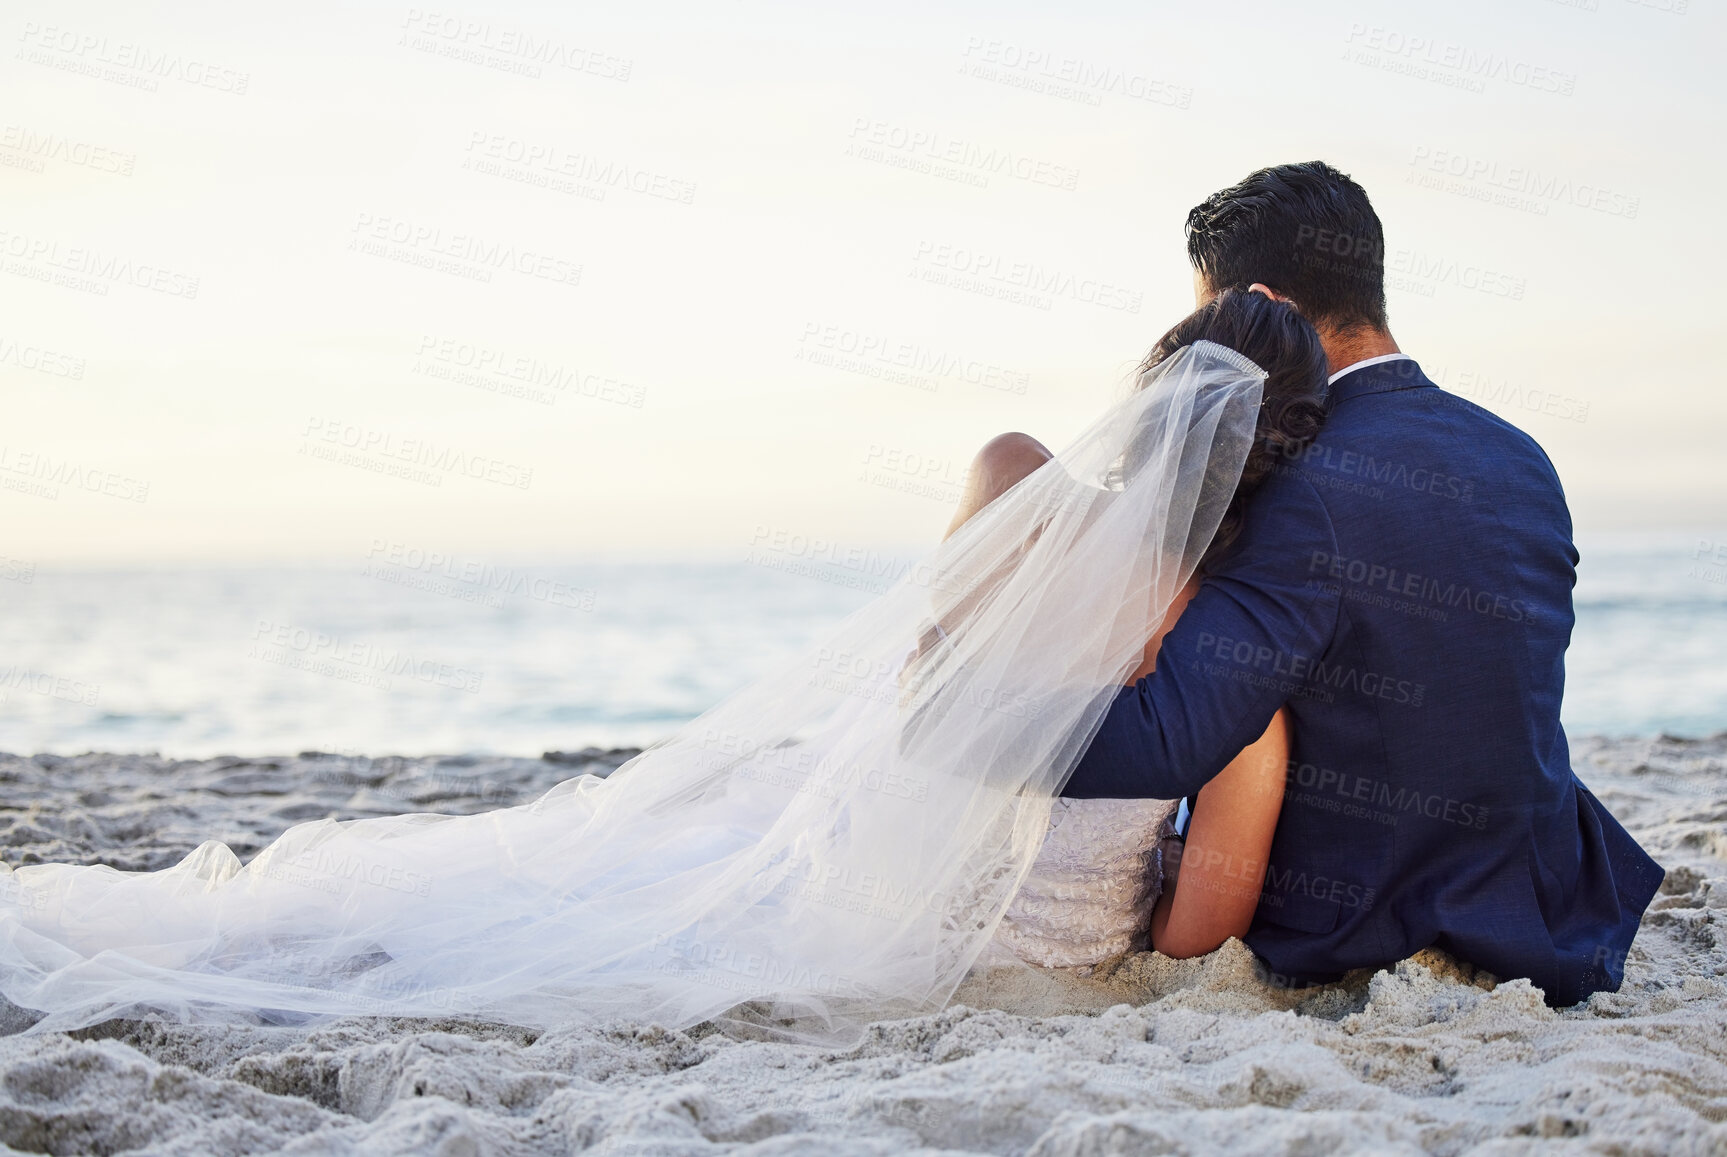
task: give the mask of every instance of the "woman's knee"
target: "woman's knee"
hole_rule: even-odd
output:
[[[959,507],[944,536],[949,538],[974,515],[1054,457],[1040,442],[1026,434],[1012,432],[996,436],[983,446],[972,461]]]
[[[995,436],[981,448],[973,460],[973,469],[997,487],[1004,489],[1034,472],[1052,458],[1053,454],[1035,438],[1020,432],[1010,432]]]

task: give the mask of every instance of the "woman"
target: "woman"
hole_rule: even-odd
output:
[[[542,1027],[618,1016],[676,1027],[731,1017],[797,1040],[853,1041],[871,1020],[939,1008],[985,949],[1037,857],[1059,792],[1123,681],[1155,657],[1158,632],[1206,560],[1229,546],[1244,498],[1278,448],[1299,442],[1315,383],[1284,368],[1291,353],[1311,368],[1312,335],[1286,307],[1237,292],[1220,298],[1160,342],[1135,393],[1111,408],[1061,455],[991,496],[979,489],[962,525],[883,596],[854,613],[821,648],[727,699],[611,774],[563,782],[533,804],[470,816],[417,815],[297,824],[245,866],[222,843],[206,842],[174,868],[147,874],[51,863],[0,872],[0,995],[42,1015],[31,1032],[76,1028],[116,1016],[278,1023],[360,1014],[466,1016]],[[1197,814],[1232,829],[1230,796],[1207,789]],[[1164,923],[1164,943],[1187,933],[1185,880]]]
[[[1145,943],[1171,957],[1184,958],[1212,952],[1229,938],[1245,936],[1254,914],[1282,801],[1290,744],[1289,715],[1280,709],[1266,730],[1200,791],[1196,802],[1062,800],[1044,850],[1018,895],[998,940],[1032,963],[1062,966],[1094,964]],[[1245,354],[1267,371],[1254,442],[1226,513],[1194,577],[1177,594],[1127,684],[1154,671],[1158,650],[1208,570],[1238,541],[1246,502],[1283,457],[1295,456],[1320,431],[1328,363],[1316,331],[1294,309],[1266,294],[1231,289],[1211,300],[1162,336],[1139,368],[1136,381],[1184,346],[1207,339]],[[1041,443],[1023,433],[997,436],[978,453],[949,534],[1054,457]],[[1159,829],[1155,856],[1143,867],[1134,851],[1152,849],[1147,829]],[[1085,825],[1084,835],[1062,836],[1063,825]],[[1092,885],[1076,890],[1076,877]]]

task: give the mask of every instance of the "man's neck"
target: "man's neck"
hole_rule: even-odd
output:
[[[1334,374],[1357,362],[1372,358],[1401,352],[1395,340],[1388,331],[1358,327],[1340,331],[1327,328],[1321,330],[1321,342],[1329,364],[1329,372]]]

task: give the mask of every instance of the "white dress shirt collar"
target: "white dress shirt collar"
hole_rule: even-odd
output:
[[[1335,383],[1344,376],[1364,368],[1397,360],[1413,360],[1409,355],[1399,352],[1374,357],[1357,361],[1330,375],[1328,379],[1328,385]]]

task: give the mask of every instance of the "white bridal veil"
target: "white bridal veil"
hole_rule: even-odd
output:
[[[981,512],[798,663],[745,688],[603,779],[577,776],[531,804],[461,818],[428,814],[297,824],[244,867],[224,844],[206,842],[175,867],[147,874],[59,864],[0,869],[0,993],[43,1016],[32,1031],[71,1029],[120,1015],[278,1023],[341,1015],[467,1016],[544,1027],[581,1019],[623,1017],[682,1028],[713,1018],[742,1019],[797,1039],[844,1042],[869,1020],[940,1008],[983,950],[1039,848],[1054,798],[1217,528],[1250,448],[1264,373],[1236,352],[1202,340],[1167,358],[1064,452]]]

